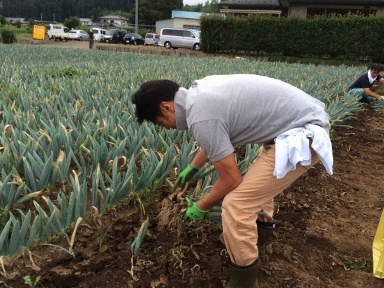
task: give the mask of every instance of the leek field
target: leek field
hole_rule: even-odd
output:
[[[153,195],[161,186],[171,189],[175,171],[179,171],[189,163],[196,151],[197,146],[187,133],[174,130],[167,130],[145,123],[140,126],[136,123],[131,97],[144,81],[155,79],[169,79],[177,82],[184,87],[189,87],[193,80],[212,74],[254,73],[280,79],[300,88],[325,103],[334,128],[344,129],[345,121],[363,109],[362,104],[348,94],[346,89],[351,82],[361,74],[367,71],[367,67],[357,67],[290,64],[278,62],[263,62],[225,57],[162,57],[151,55],[92,50],[50,48],[33,45],[0,45],[0,138],[0,251],[1,261],[11,261],[18,255],[26,253],[33,244],[49,242],[52,238],[62,235],[69,245],[60,248],[74,257],[73,245],[79,224],[93,210],[102,216],[128,197],[141,205],[154,199]],[[215,181],[216,175],[208,165],[197,177],[198,184],[191,193],[198,196]],[[246,145],[244,157],[239,162],[240,170],[244,172],[257,153],[258,145]],[[145,228],[138,232],[136,248],[140,246]],[[384,108],[383,102],[374,106],[378,112]]]

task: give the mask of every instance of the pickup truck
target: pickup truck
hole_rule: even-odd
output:
[[[57,40],[63,41],[62,40],[68,41],[68,35],[69,29],[66,27],[62,25],[58,24],[49,24],[49,27],[47,32],[49,41],[50,40],[53,39],[56,41]]]

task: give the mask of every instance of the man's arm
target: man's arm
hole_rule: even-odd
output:
[[[200,148],[199,152],[196,155],[193,159],[190,164],[194,167],[198,168],[198,169],[200,168],[209,161],[209,160],[204,150]]]
[[[209,194],[202,199],[198,202],[198,208],[202,210],[209,210],[214,207],[214,205],[220,202],[227,194],[233,190],[238,187],[242,180],[242,177],[239,170],[233,152],[231,154],[222,159],[218,161],[213,163],[213,165],[217,171],[219,175],[219,179],[215,183]]]
[[[364,94],[365,94],[377,99],[380,99],[380,95],[376,93],[371,91],[370,88],[364,88]],[[383,79],[380,79],[380,83],[381,81]]]
[[[380,78],[379,80],[380,84],[384,84],[384,78]]]

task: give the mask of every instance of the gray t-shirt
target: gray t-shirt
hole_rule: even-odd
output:
[[[187,90],[182,88],[175,94],[176,125],[178,129],[188,129],[191,133],[200,147],[206,152],[211,162],[216,162],[232,153],[236,144],[259,143],[270,141],[279,135],[293,128],[302,127],[309,122],[322,127],[328,131],[330,127],[329,116],[324,110],[325,104],[297,88],[289,84],[279,80],[263,76],[246,74],[236,75],[218,75],[210,76],[194,81],[191,87]]]

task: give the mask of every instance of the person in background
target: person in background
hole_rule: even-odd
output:
[[[369,104],[377,100],[384,100],[384,96],[380,96],[380,95],[376,93],[377,87],[376,83],[379,84],[384,84],[384,78],[379,74],[383,69],[383,65],[376,63],[370,65],[368,72],[360,76],[350,85],[348,89],[351,94],[359,98],[360,102],[363,102]]]
[[[274,198],[320,160],[326,168],[328,173],[332,174],[333,159],[331,142],[329,136],[330,118],[326,112],[324,103],[293,86],[280,80],[258,75],[243,74],[239,75],[213,75],[194,81],[188,90],[169,80],[154,80],[143,83],[133,96],[132,101],[136,107],[135,113],[139,123],[148,121],[168,129],[189,130],[200,148],[188,167],[181,171],[175,184],[184,186],[203,165],[209,161],[217,171],[219,176],[209,193],[198,201],[188,200],[189,206],[183,217],[187,220],[202,220],[210,209],[222,201],[222,222],[223,232],[221,236],[229,255],[230,280],[226,288],[258,288],[259,260],[264,251],[265,245],[275,226],[273,218],[274,208]],[[236,162],[234,144],[264,143],[257,156],[245,175],[241,175]]]
[[[92,31],[90,31],[89,34],[89,49],[92,49],[94,44],[94,35]]]

